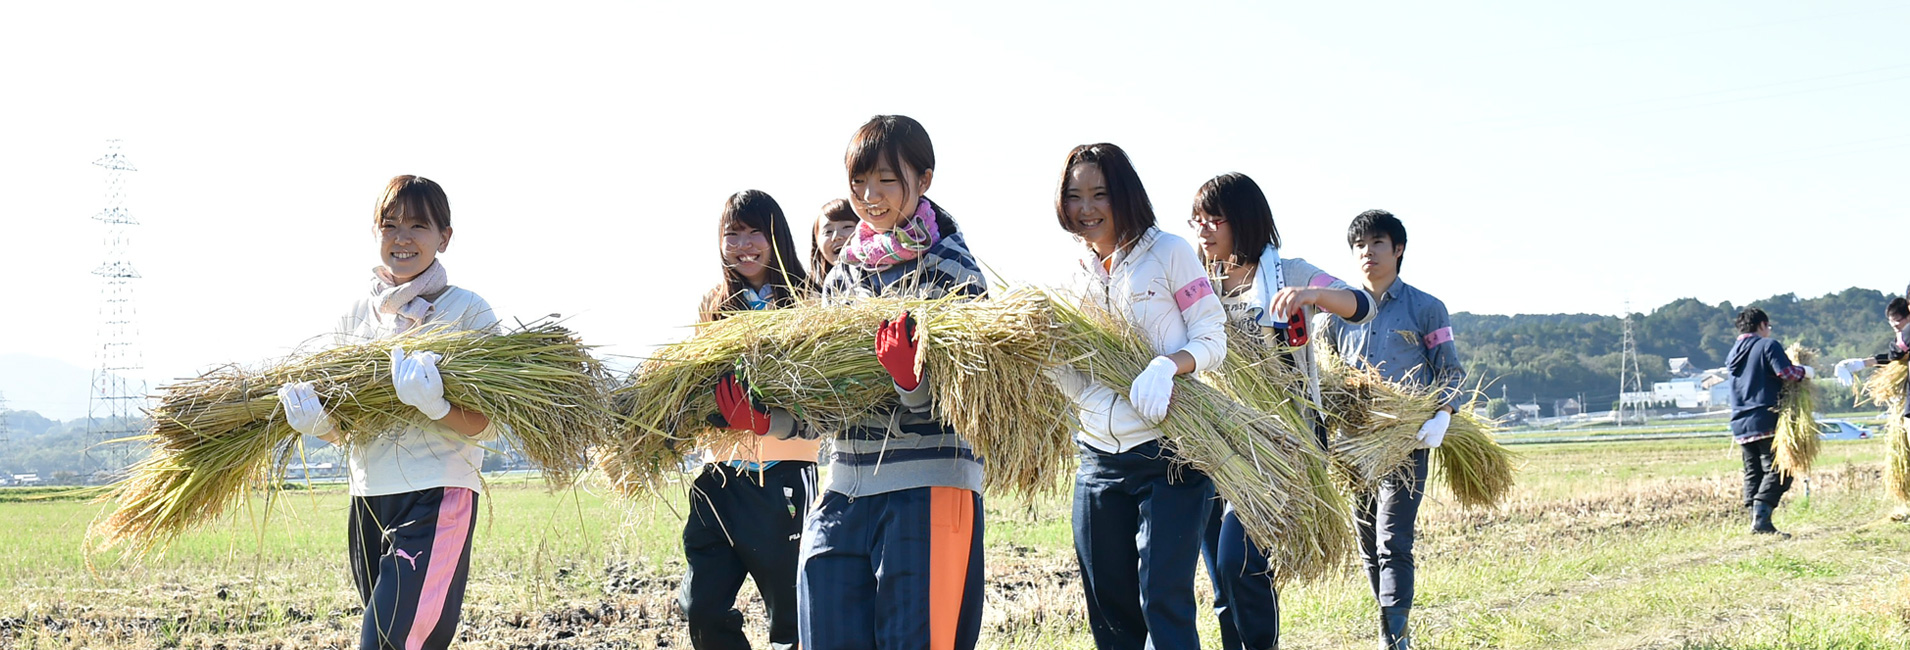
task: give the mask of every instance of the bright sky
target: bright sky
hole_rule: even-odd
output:
[[[1008,281],[1058,284],[1080,250],[1055,223],[1051,201],[1065,152],[1074,144],[1111,140],[1131,153],[1167,229],[1181,234],[1195,188],[1215,173],[1244,171],[1267,190],[1290,253],[1351,276],[1343,233],[1349,218],[1370,207],[1394,211],[1411,232],[1404,277],[1462,311],[1497,313],[1599,312],[1649,308],[1680,297],[1741,302],[1783,292],[1816,295],[1856,285],[1893,291],[1909,280],[1888,242],[1907,220],[1904,154],[1910,153],[1910,4],[1898,2],[1613,2],[1136,4],[954,3],[945,6],[691,3],[508,6],[273,3],[194,9],[172,4],[13,3],[0,10],[0,111],[0,354],[42,356],[84,368],[94,365],[102,244],[103,171],[89,164],[116,137],[139,168],[129,184],[140,325],[147,376],[155,384],[224,362],[259,362],[324,332],[363,291],[376,258],[369,211],[388,177],[413,172],[445,185],[457,232],[445,260],[452,282],[478,292],[509,317],[564,313],[588,340],[625,355],[680,337],[700,294],[716,281],[715,220],[727,194],[752,187],[775,195],[806,239],[816,207],[847,192],[841,157],[852,130],[873,113],[905,113],[926,124],[938,151],[933,197],[958,217],[978,258]],[[68,412],[73,403],[12,405]]]

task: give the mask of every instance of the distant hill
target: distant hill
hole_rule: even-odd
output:
[[[1521,403],[1536,398],[1550,415],[1551,400],[1583,396],[1589,410],[1604,410],[1617,400],[1623,329],[1620,318],[1590,314],[1482,315],[1462,312],[1451,315],[1461,355],[1471,377],[1488,381],[1487,395]],[[1775,337],[1787,344],[1800,341],[1821,351],[1817,371],[1826,378],[1837,360],[1883,352],[1892,334],[1882,312],[1891,294],[1871,289],[1854,288],[1808,300],[1787,293],[1749,303],[1771,314]],[[1669,377],[1667,359],[1686,356],[1699,368],[1721,367],[1737,335],[1733,322],[1739,307],[1727,302],[1713,305],[1687,297],[1633,317],[1639,355],[1639,368],[1648,383]]]

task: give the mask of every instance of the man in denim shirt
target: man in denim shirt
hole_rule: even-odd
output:
[[[1446,432],[1465,373],[1458,359],[1447,309],[1440,300],[1397,279],[1407,241],[1404,225],[1387,211],[1371,210],[1358,215],[1348,228],[1348,242],[1364,275],[1364,288],[1376,299],[1376,314],[1369,322],[1356,325],[1334,316],[1324,325],[1322,338],[1343,361],[1352,366],[1374,368],[1389,380],[1405,385],[1438,387],[1442,405],[1418,431],[1423,448],[1413,454],[1410,466],[1383,480],[1376,491],[1358,494],[1355,515],[1360,541],[1361,557],[1381,610],[1382,636],[1386,649],[1406,649],[1410,644],[1407,622],[1413,598],[1415,520],[1427,480],[1431,448],[1439,446]]]

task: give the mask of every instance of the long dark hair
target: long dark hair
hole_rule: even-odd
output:
[[[1231,230],[1235,258],[1239,264],[1257,264],[1267,245],[1281,247],[1281,239],[1264,193],[1250,177],[1239,173],[1226,173],[1209,180],[1199,188],[1193,206],[1193,213],[1222,218]],[[1210,263],[1225,260],[1205,260]]]
[[[823,257],[822,246],[821,227],[824,222],[843,222],[858,223],[859,219],[849,202],[844,199],[835,199],[824,205],[820,216],[824,218],[817,221],[812,232],[812,246],[809,267],[817,284],[824,282],[834,266]]]
[[[1069,152],[1056,193],[1055,207],[1059,224],[1070,233],[1077,230],[1067,214],[1065,204],[1070,170],[1081,164],[1096,164],[1104,176],[1109,194],[1111,214],[1117,234],[1117,245],[1124,246],[1131,243],[1156,224],[1156,217],[1144,187],[1126,153],[1118,146],[1108,143],[1078,145]]]
[[[810,278],[802,266],[782,209],[770,195],[760,190],[745,190],[732,195],[727,199],[718,225],[719,245],[719,262],[723,271],[723,279],[716,291],[706,298],[702,311],[704,320],[720,319],[723,312],[744,310],[748,308],[742,293],[748,284],[745,278],[721,259],[721,235],[731,222],[764,232],[771,246],[766,287],[771,304],[778,307],[789,306],[797,297],[809,295],[813,288]]]

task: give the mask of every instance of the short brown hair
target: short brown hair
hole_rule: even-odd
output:
[[[386,220],[401,222],[408,218],[425,220],[441,231],[451,228],[451,215],[447,195],[438,183],[423,177],[412,175],[401,175],[390,179],[375,209],[374,218],[374,227]]]
[[[1130,243],[1156,224],[1156,217],[1144,187],[1125,151],[1109,142],[1076,146],[1069,152],[1056,193],[1055,206],[1059,223],[1065,230],[1072,233],[1076,230],[1066,213],[1065,205],[1069,173],[1076,165],[1095,164],[1101,171],[1107,184],[1113,220],[1119,245]]]
[[[868,173],[885,157],[893,164],[907,166],[918,177],[935,168],[935,157],[930,137],[920,123],[910,117],[899,115],[878,115],[871,118],[855,132],[845,155],[845,166],[851,178]]]

